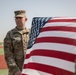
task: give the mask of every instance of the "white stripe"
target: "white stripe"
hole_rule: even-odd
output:
[[[51,23],[49,22],[45,24],[43,28],[45,27],[58,26],[63,26],[72,27],[76,27],[76,23],[74,22],[75,23],[71,22],[53,22]]]
[[[49,36],[54,37],[62,37],[67,38],[76,39],[76,32],[70,32],[58,31],[44,31],[46,32],[41,32],[37,38],[44,37],[51,37]]]
[[[53,43],[49,42],[51,43],[47,43],[43,42],[45,43],[38,43],[34,44],[32,48],[33,50],[38,49],[44,49],[45,51],[45,49],[49,50],[53,50],[58,51],[65,52],[73,54],[76,54],[76,46],[69,45],[65,44]]]
[[[76,19],[76,17],[54,17],[51,19]]]
[[[27,49],[26,53],[29,54],[32,50],[32,48],[28,48],[30,49]]]
[[[22,74],[35,75],[54,75],[52,74],[51,74],[43,72],[37,70],[29,69],[25,68],[27,69],[23,69]]]
[[[29,62],[30,63],[31,62],[43,64],[56,67],[62,69],[73,72],[75,71],[75,63],[64,60],[56,58],[51,57],[39,56],[31,56],[31,58],[28,58],[34,60]],[[27,62],[27,58],[25,63],[24,61],[25,65]]]
[[[29,62],[33,62],[32,58],[31,57],[29,58],[24,60],[24,64],[28,64]]]
[[[36,71],[38,70],[28,69],[23,69],[22,74],[33,75],[41,75]]]

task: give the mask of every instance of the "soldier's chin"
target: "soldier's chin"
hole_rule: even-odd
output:
[[[23,27],[23,24],[18,24],[19,27]]]
[[[18,25],[17,28],[19,29],[23,29],[25,27],[21,26]]]

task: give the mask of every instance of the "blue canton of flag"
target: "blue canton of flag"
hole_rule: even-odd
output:
[[[34,17],[32,22],[32,26],[30,35],[29,39],[30,37],[28,44],[28,49],[33,46],[33,45],[35,42],[36,37],[39,35],[40,31],[45,24],[46,24],[49,19],[51,19],[51,17]]]

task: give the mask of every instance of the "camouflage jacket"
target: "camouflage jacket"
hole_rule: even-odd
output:
[[[25,28],[26,29],[20,30],[19,30],[16,28],[13,29],[9,31],[4,39],[4,50],[5,58],[7,65],[9,69],[9,75],[14,75],[15,72],[21,70],[22,70],[22,68],[24,60],[24,54],[26,53],[27,45],[29,38],[29,30]]]

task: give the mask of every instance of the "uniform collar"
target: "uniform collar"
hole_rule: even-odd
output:
[[[18,29],[16,26],[15,28],[15,32],[19,32],[21,34],[28,34],[29,33],[28,29],[24,28],[25,29]]]

